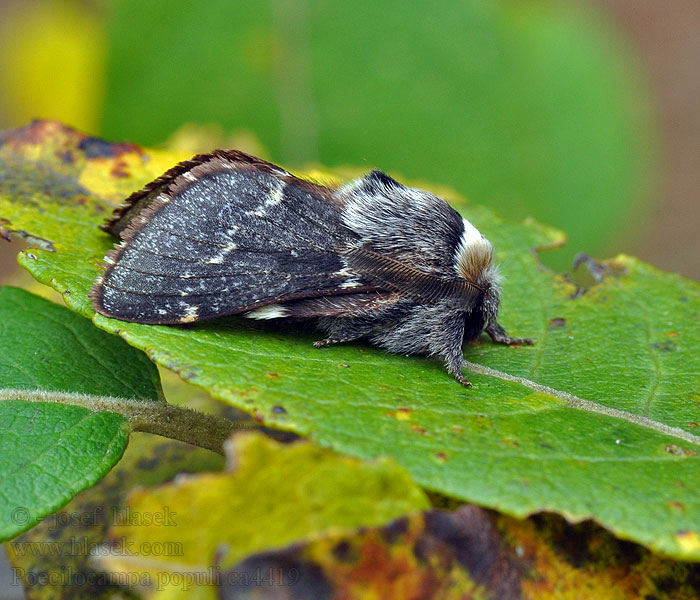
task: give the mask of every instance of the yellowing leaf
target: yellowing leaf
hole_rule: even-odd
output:
[[[97,13],[90,10],[89,6],[74,1],[20,3],[3,11],[3,22],[0,26],[0,87],[3,91],[3,103],[11,120],[18,124],[37,117],[59,119],[79,127],[94,130],[97,126],[104,95],[105,41],[103,27]]]
[[[252,553],[278,548],[332,528],[344,529],[383,524],[401,515],[428,508],[428,501],[406,472],[390,460],[367,462],[341,456],[305,442],[283,445],[257,434],[241,433],[232,438],[228,456],[230,472],[203,474],[181,478],[171,484],[135,492],[128,501],[131,515],[163,514],[167,508],[174,522],[167,524],[115,524],[110,531],[112,538],[120,542],[114,553],[100,560],[113,573],[145,573],[152,581],[155,588],[168,588],[171,595],[183,581],[191,586],[211,580],[213,565],[225,550],[225,564],[231,566]],[[157,553],[137,549],[156,548],[171,550]],[[188,581],[177,573],[197,573]]]

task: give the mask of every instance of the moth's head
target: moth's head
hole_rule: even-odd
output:
[[[454,257],[454,265],[458,276],[478,286],[483,292],[483,305],[482,310],[488,318],[496,316],[500,291],[500,283],[501,279],[496,267],[493,263],[494,254],[492,244],[468,220],[463,219],[464,229]]]

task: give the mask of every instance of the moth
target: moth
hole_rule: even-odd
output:
[[[105,273],[98,277],[89,294],[97,312],[109,317],[146,324],[183,324],[232,314],[254,319],[313,319],[327,337],[315,343],[317,347],[363,339],[389,351],[402,354],[425,354],[443,360],[449,372],[464,386],[472,385],[462,376],[463,343],[474,340],[484,331],[496,342],[511,345],[532,343],[531,339],[511,338],[497,322],[500,288],[491,242],[445,201],[428,192],[405,186],[377,169],[359,179],[333,189],[296,177],[279,167],[239,151],[219,150],[184,161],[129,197],[100,228],[122,239],[104,258]]]

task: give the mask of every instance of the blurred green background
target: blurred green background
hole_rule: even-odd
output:
[[[20,126],[32,118],[54,118],[111,140],[127,140],[148,145],[175,145],[198,151],[221,145],[234,145],[293,168],[312,163],[382,169],[402,178],[450,185],[473,202],[489,205],[502,215],[517,220],[530,216],[564,230],[571,240],[564,250],[547,255],[546,263],[564,270],[580,250],[602,257],[621,251],[633,252],[665,268],[700,277],[697,254],[687,256],[687,245],[668,252],[670,234],[655,241],[668,190],[663,130],[653,69],[626,27],[636,13],[625,14],[623,2],[570,0],[371,1],[313,0],[270,0],[266,2],[153,0],[26,0],[0,4],[0,127]],[[687,195],[689,214],[697,213],[697,187]],[[631,0],[639,12],[649,2]],[[680,215],[679,228],[687,227],[688,215]]]

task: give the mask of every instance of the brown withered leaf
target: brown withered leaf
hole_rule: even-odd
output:
[[[252,555],[227,569],[225,551],[219,558],[219,596],[225,600],[261,598],[268,600],[363,600],[367,598],[397,598],[415,600],[488,598],[497,599],[553,600],[591,598],[598,600],[633,600],[637,599],[676,600],[697,598],[700,565],[662,558],[637,544],[619,540],[591,521],[573,525],[555,514],[544,514],[521,521],[472,506],[464,506],[454,511],[429,511],[400,518],[385,527],[360,529],[350,533],[328,533],[310,541]]]

